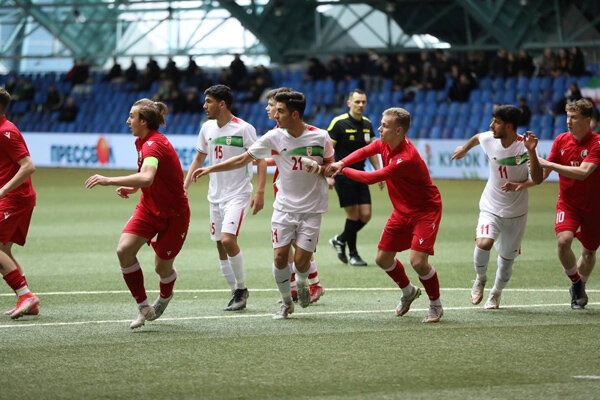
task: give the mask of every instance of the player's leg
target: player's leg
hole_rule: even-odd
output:
[[[336,176],[334,186],[337,193],[340,207],[345,209],[346,217],[344,230],[339,234],[329,239],[329,243],[335,250],[338,258],[342,263],[347,264],[348,262],[348,258],[346,254],[346,248],[347,236],[351,235],[352,225],[350,221],[358,219],[358,202],[351,184],[352,186],[351,180],[342,176]]]
[[[296,232],[296,245],[294,259],[296,274],[296,281],[298,296],[298,302],[303,308],[308,306],[311,302],[310,295],[309,281],[311,261],[314,251],[316,251],[316,245],[318,241],[322,217],[322,214],[300,214],[298,217],[298,224]]]
[[[0,250],[0,272],[7,285],[17,294],[18,298],[15,308],[11,310],[10,317],[16,319],[26,314],[37,307],[39,303],[39,300],[37,296],[30,292],[25,279],[11,258],[4,252]]]
[[[231,295],[233,296],[235,289],[235,276],[227,256],[227,252],[221,242],[221,233],[223,221],[223,216],[224,212],[218,203],[210,203],[209,208],[209,224],[210,238],[215,242],[218,253],[220,270],[228,285],[231,290]],[[233,297],[232,297],[228,305],[228,306],[232,303]]]
[[[238,311],[246,308],[247,300],[249,294],[245,279],[245,269],[243,253],[238,244],[237,238],[240,232],[243,221],[249,210],[250,204],[250,196],[245,196],[240,198],[235,198],[227,202],[223,209],[224,210],[221,229],[221,243],[227,254],[227,258],[235,279],[235,288],[232,298],[225,311]]]
[[[490,253],[496,238],[500,234],[499,217],[485,212],[480,212],[476,229],[476,245],[474,249],[473,257],[474,267],[476,274],[470,294],[470,299],[471,303],[477,305],[483,300],[484,289],[487,282],[487,271],[490,257]]]
[[[273,319],[287,319],[289,315],[293,313],[294,309],[290,283],[292,271],[288,263],[290,248],[295,235],[296,223],[290,214],[274,210],[273,213],[271,223],[272,244],[274,253],[272,268],[274,279],[281,297],[281,306],[274,316]]]
[[[489,297],[484,306],[487,309],[498,309],[500,305],[500,300],[502,292],[512,276],[514,260],[520,254],[521,244],[525,231],[527,219],[527,215],[519,217],[501,220],[501,232],[496,243],[496,247],[498,251],[497,268],[494,284],[490,292]]]
[[[318,273],[318,266],[313,253],[310,262],[308,280],[310,291],[310,304],[317,302],[324,293],[324,288],[321,283]]]
[[[350,231],[347,237],[347,242],[349,254],[349,259],[348,263],[353,266],[366,266],[367,264],[360,256],[357,250],[357,243],[358,233],[370,220],[372,215],[370,191],[368,185],[356,182],[355,185],[355,190],[357,198],[357,208],[358,214],[348,218]]]
[[[436,211],[424,213],[415,217],[414,221],[416,221],[414,225],[411,246],[410,261],[411,265],[418,275],[420,281],[423,285],[430,301],[429,310],[423,322],[428,323],[432,323],[439,322],[443,314],[443,310],[440,298],[440,286],[436,269],[429,262],[429,255],[434,255],[434,247],[441,220],[441,209]]]
[[[587,293],[585,291],[585,286],[594,268],[596,260],[596,252],[600,244],[600,215],[594,214],[584,216],[581,227],[576,236],[582,244],[582,252],[577,262],[578,271],[580,275],[583,288],[579,292],[578,304],[583,306],[587,305],[588,299]]]

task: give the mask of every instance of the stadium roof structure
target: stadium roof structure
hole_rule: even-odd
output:
[[[342,0],[183,0],[177,1],[147,0],[0,0],[0,63],[10,70],[25,70],[49,60],[87,59],[93,65],[103,66],[111,57],[188,56],[216,57],[238,53],[248,56],[267,56],[271,63],[290,63],[313,56],[362,52],[367,48],[380,52],[398,52],[440,48],[456,50],[491,50],[503,47],[513,52],[518,49],[539,50],[546,47],[565,47],[600,48],[600,1],[581,0],[378,0],[364,1]]]

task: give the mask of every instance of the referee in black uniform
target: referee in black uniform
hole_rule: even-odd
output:
[[[343,232],[331,238],[328,242],[335,250],[340,261],[355,266],[366,266],[367,264],[358,254],[356,246],[358,232],[371,218],[371,198],[368,185],[354,181],[342,175],[338,175],[334,178],[327,178],[330,184],[332,179],[336,179],[334,185],[339,199],[340,207],[344,208],[347,215]],[[363,115],[367,104],[367,97],[364,91],[360,89],[354,89],[348,96],[347,104],[349,108],[348,112],[334,118],[328,128],[335,150],[335,161],[339,161],[354,151],[365,146],[375,139],[375,135],[370,120]],[[379,157],[375,156],[368,158],[375,169],[380,169]],[[365,165],[363,160],[362,162],[347,167],[364,170]],[[349,259],[346,253],[346,245],[348,247]],[[383,181],[379,188],[383,188]]]

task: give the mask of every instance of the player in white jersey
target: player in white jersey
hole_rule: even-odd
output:
[[[290,248],[294,239],[296,248],[294,259],[299,304],[306,308],[310,303],[310,293],[307,279],[309,274],[310,260],[316,248],[319,235],[322,214],[327,211],[328,201],[328,186],[323,174],[324,170],[323,165],[327,165],[333,161],[333,146],[327,131],[305,124],[302,118],[307,101],[301,92],[280,92],[275,95],[276,107],[275,118],[279,126],[261,137],[243,154],[219,164],[195,170],[192,176],[193,180],[210,173],[244,167],[255,159],[273,158],[279,171],[278,191],[273,205],[274,209],[272,219],[272,240],[274,251],[273,274],[282,299],[281,307],[275,315],[274,319],[286,319],[294,310],[290,286],[291,271],[287,261]]]
[[[264,191],[266,179],[266,161],[257,162],[258,187],[255,197],[251,200],[253,188],[251,181],[253,173],[252,165],[247,165],[243,168],[211,175],[207,198],[210,204],[210,229],[211,239],[217,243],[221,270],[232,291],[232,297],[224,311],[235,311],[245,309],[249,292],[245,280],[245,268],[242,252],[236,240],[243,220],[252,206],[254,215],[264,207]],[[257,139],[254,127],[231,113],[231,107],[233,99],[231,89],[224,85],[215,85],[206,89],[204,108],[207,113],[208,121],[202,125],[198,137],[196,157],[190,166],[184,184],[186,192],[192,181],[191,172],[204,165],[204,161],[208,156],[208,165],[216,165],[244,153]]]
[[[533,133],[528,131],[523,137],[516,132],[521,112],[516,106],[502,105],[494,109],[489,131],[474,135],[463,145],[456,148],[452,159],[462,159],[472,147],[480,144],[487,157],[489,165],[489,177],[479,203],[480,212],[476,230],[476,244],[474,252],[474,263],[476,274],[470,297],[472,303],[476,305],[481,302],[487,278],[487,270],[491,249],[494,244],[498,253],[495,282],[485,306],[486,310],[499,308],[501,293],[512,275],[514,259],[519,255],[526,224],[528,207],[528,190],[509,191],[508,185],[512,182],[527,182],[530,175],[533,182],[537,184],[542,182],[543,173],[538,160],[536,150],[538,140]]]

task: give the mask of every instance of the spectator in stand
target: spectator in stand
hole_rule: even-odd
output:
[[[437,67],[438,71],[445,75],[447,73],[450,71],[450,66],[447,55],[443,50],[439,49],[434,52],[434,55],[433,64]]]
[[[552,72],[552,77],[557,77],[563,75],[567,75],[569,71],[570,57],[568,50],[565,48],[561,48],[558,50],[557,63],[555,68]]]
[[[568,69],[568,73],[572,76],[583,76],[589,74],[586,69],[586,67],[584,55],[580,48],[573,45],[570,50],[570,56]]]
[[[203,92],[204,90],[212,85],[212,82],[207,78],[202,69],[199,67],[194,70],[193,75],[187,77],[186,80],[186,85],[185,85],[187,89],[193,89],[199,92]]]
[[[424,88],[432,90],[440,90],[445,89],[447,80],[445,76],[440,72],[436,66],[432,64],[426,72],[425,77]]]
[[[129,83],[136,83],[138,79],[139,73],[137,66],[134,59],[132,57],[130,65],[125,72],[125,81]]]
[[[531,110],[527,104],[525,98],[521,96],[521,97],[518,98],[519,106],[520,111],[521,109],[521,114],[518,126],[521,127],[527,127],[529,124],[531,120],[532,114]]]
[[[135,84],[132,89],[134,91],[147,91],[151,89],[153,81],[152,76],[148,68],[147,68],[139,74]]]
[[[121,81],[123,78],[123,73],[122,68],[118,61],[116,57],[113,57],[113,65],[107,74],[103,77],[102,81],[106,82],[110,82]]]
[[[70,82],[74,85],[77,85],[86,83],[89,77],[89,70],[90,66],[84,58],[80,60],[75,60],[74,64],[70,70],[66,74],[64,78],[65,80]]]
[[[533,59],[529,53],[526,50],[522,49],[518,52],[518,56],[515,62],[515,71],[518,76],[522,76],[531,77],[535,71],[535,67]]]
[[[234,54],[234,58],[231,62],[229,68],[231,80],[230,81],[231,85],[231,89],[236,90],[245,90],[247,86],[247,82],[248,74],[247,68],[244,62],[241,58],[241,56],[239,53]]]
[[[42,106],[43,111],[50,112],[58,111],[61,107],[63,103],[63,95],[60,93],[55,85],[49,85],[47,91],[45,100]]]
[[[232,85],[232,81],[233,79],[229,68],[222,68],[219,75],[219,84],[223,84],[223,85],[231,87]]]
[[[565,106],[569,103],[575,102],[583,97],[581,92],[576,82],[570,82],[569,89],[565,92],[564,97],[555,104],[553,110],[552,110],[554,115],[564,114],[566,113]]]
[[[341,61],[337,56],[333,55],[328,62],[326,66],[327,72],[333,81],[337,83],[343,80],[345,73],[345,69]]]
[[[35,88],[29,78],[22,76],[17,79],[17,80],[12,92],[11,96],[13,101],[21,100],[28,101],[32,100],[35,96]]]
[[[495,57],[493,57],[490,66],[489,74],[493,77],[504,77],[508,76],[509,70],[509,64],[508,53],[505,48],[499,48],[496,53]]]
[[[148,77],[150,80],[150,82],[154,82],[160,79],[162,71],[156,60],[152,57],[149,57],[146,67]]]
[[[75,99],[71,96],[69,96],[59,111],[58,118],[57,118],[59,122],[74,122],[77,117],[79,110],[79,108],[76,103]]]
[[[543,77],[547,76],[551,76],[552,72],[556,69],[557,63],[557,58],[552,49],[548,47],[544,51],[542,56],[538,63],[538,67],[536,75]]]
[[[185,71],[185,77],[186,81],[188,81],[194,77],[196,73],[200,68],[195,61],[192,55],[191,57],[191,54],[188,58],[188,64]]]
[[[169,108],[171,113],[176,114],[186,112],[187,107],[185,99],[180,90],[175,85],[171,90],[169,97],[171,98],[169,100],[170,106]]]
[[[458,77],[458,79],[454,79],[448,91],[448,97],[449,101],[454,102],[465,102],[469,100],[470,94],[472,90],[477,86],[465,72],[461,72]]]
[[[164,79],[171,80],[177,87],[181,80],[181,73],[172,57],[169,57],[166,65],[162,75]]]
[[[185,94],[185,112],[192,113],[200,113],[204,111],[203,106],[200,100],[197,90],[193,89],[188,89]]]
[[[325,79],[327,75],[327,71],[325,66],[321,62],[318,58],[314,57],[310,57],[308,61],[308,67],[306,72],[304,76],[304,80],[308,81],[312,81],[321,80]],[[358,78],[358,75],[354,76]]]

